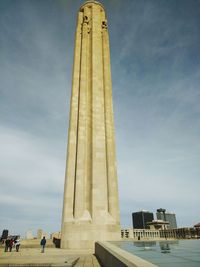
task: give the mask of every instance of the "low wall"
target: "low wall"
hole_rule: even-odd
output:
[[[96,242],[95,245],[95,255],[98,259],[103,267],[157,267],[157,265],[155,265],[126,251],[121,249],[114,245],[108,242]]]
[[[40,248],[40,241],[42,240],[38,239],[23,239],[25,240],[21,240],[21,249],[22,247],[25,248]],[[46,241],[46,247],[45,245],[46,249],[48,246],[48,248],[55,247],[55,244],[54,244],[52,239],[46,239],[47,243]]]

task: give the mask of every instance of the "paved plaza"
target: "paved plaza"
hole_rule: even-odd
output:
[[[0,247],[0,266],[8,267],[15,266],[64,266],[68,266],[89,267],[100,267],[100,266],[96,258],[93,254],[92,250],[78,250],[74,251],[65,249],[50,248],[46,248],[45,253],[41,253],[40,247],[36,248],[21,248],[19,252],[16,252],[15,249],[11,252],[4,252],[4,247]]]

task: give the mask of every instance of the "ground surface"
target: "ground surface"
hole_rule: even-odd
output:
[[[41,252],[40,248],[21,248],[19,252],[16,252],[15,249],[11,252],[4,252],[4,248],[2,246],[0,249],[0,266],[4,266],[3,265],[7,266],[7,264],[28,264],[41,264],[41,263],[46,264],[50,263],[57,264],[63,264],[66,262],[70,263],[71,262],[72,262],[79,257],[79,259],[76,264],[75,266],[80,267],[100,267],[100,266],[96,258],[92,253],[92,251],[86,250],[71,251],[63,249],[51,248],[47,248],[45,249],[45,253],[41,253]]]

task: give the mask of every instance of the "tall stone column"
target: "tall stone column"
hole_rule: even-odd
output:
[[[78,15],[75,44],[71,104],[68,140],[67,162],[64,193],[61,246],[63,248],[79,249],[82,248],[92,248],[96,240],[115,240],[120,238],[120,228],[117,177],[115,151],[114,129],[112,99],[112,88],[110,62],[109,39],[107,24],[104,7],[99,3],[95,1],[88,1],[80,7]]]

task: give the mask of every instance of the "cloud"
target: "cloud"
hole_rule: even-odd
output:
[[[0,157],[0,165],[1,173],[0,177],[1,183],[1,190],[0,202],[3,209],[0,214],[5,214],[8,218],[12,218],[15,213],[19,214],[19,218],[16,214],[15,222],[19,223],[21,219],[22,215],[24,220],[30,220],[36,221],[35,216],[40,218],[39,224],[49,218],[58,222],[61,215],[64,179],[65,165],[65,152],[62,156],[55,152],[56,146],[49,143],[49,140],[42,140],[37,136],[31,135],[19,130],[2,127],[0,129],[1,150]],[[1,227],[8,227],[4,219],[1,222]],[[51,226],[45,226],[51,231],[60,230],[54,228]],[[24,233],[23,226],[19,229]],[[58,226],[57,222],[54,227]],[[9,226],[13,229],[12,225]]]

